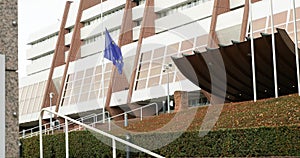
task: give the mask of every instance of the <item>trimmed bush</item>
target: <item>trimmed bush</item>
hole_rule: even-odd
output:
[[[300,126],[284,126],[282,127],[266,127],[242,129],[227,129],[209,132],[205,137],[199,137],[199,132],[184,132],[179,138],[167,145],[153,151],[167,157],[195,157],[210,156],[214,157],[227,156],[241,157],[250,156],[300,156]],[[112,148],[106,144],[111,144],[111,140],[108,139],[88,131],[69,132],[69,145],[70,157],[112,157]],[[44,152],[44,157],[53,157],[57,158],[61,157],[65,157],[65,138],[64,134],[51,135],[43,136]],[[23,157],[39,157],[39,137],[33,137],[31,138],[21,140],[23,149],[22,153]],[[169,138],[178,134],[179,133],[156,133],[154,134],[132,135],[130,140],[134,143],[139,142],[143,142],[143,139],[153,140],[153,144],[163,139]],[[126,152],[118,149],[117,153],[118,157],[126,157]],[[134,157],[148,157],[143,153],[130,153]],[[152,148],[147,144],[139,144],[147,148]],[[118,148],[126,148],[118,143],[117,143]]]

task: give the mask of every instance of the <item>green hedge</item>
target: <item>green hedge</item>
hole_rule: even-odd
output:
[[[167,157],[193,157],[210,156],[214,157],[225,156],[288,156],[300,156],[300,126],[283,127],[267,127],[243,129],[231,129],[212,131],[203,137],[199,137],[199,132],[188,132],[184,133],[177,139],[169,144],[153,151]],[[110,140],[97,135],[88,131],[70,132],[69,135],[70,157],[111,157],[112,155],[111,147],[105,144],[111,144]],[[63,133],[50,136],[44,136],[44,157],[65,157],[65,138]],[[22,144],[22,153],[23,157],[39,157],[39,137],[34,137],[32,138],[21,140]],[[153,142],[152,145],[158,145],[156,143],[164,139],[171,139],[179,133],[158,133],[154,134],[135,135],[131,136],[131,140],[133,143],[138,142],[148,142],[143,140],[147,139],[148,141]],[[146,157],[147,155],[140,153],[130,153],[134,157]],[[117,150],[118,157],[125,157],[126,155],[125,151]],[[139,144],[147,148],[151,148],[151,144]],[[126,148],[118,144],[118,148]]]

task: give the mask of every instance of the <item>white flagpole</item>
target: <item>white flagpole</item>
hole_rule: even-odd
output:
[[[105,83],[104,80],[104,72],[105,74],[104,65],[104,51],[103,49],[102,62],[102,74],[101,78],[102,80],[101,86],[102,84],[102,102],[103,106],[102,111],[102,122],[105,123],[105,100],[104,97],[105,99],[104,91],[105,93],[104,88],[105,88],[104,83]],[[105,29],[104,31],[103,14],[103,3],[102,3],[103,1],[101,0],[101,15],[102,31],[102,36],[105,40],[104,34],[105,35],[104,33]]]
[[[274,27],[273,9],[273,0],[270,0],[270,4],[271,18],[271,26],[272,40],[272,44],[273,60],[273,64],[274,80],[275,96],[275,98],[278,98],[278,90],[277,75],[277,70],[276,57],[275,42]]]
[[[250,22],[251,20],[250,24],[250,28],[251,36],[250,34],[251,42],[251,52],[252,64],[252,68],[253,84],[253,88],[254,102],[258,101],[257,100],[256,87],[256,82],[255,67],[255,63],[254,50],[254,46],[253,31],[252,10],[252,5],[251,0],[247,1],[249,2]]]
[[[298,94],[300,97],[300,81],[299,66],[299,60],[298,43],[297,28],[296,17],[296,13],[295,0],[293,0],[293,14],[294,28],[295,46],[296,63],[297,76],[298,90]]]

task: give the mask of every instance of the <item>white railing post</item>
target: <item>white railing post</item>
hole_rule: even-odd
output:
[[[124,126],[127,127],[128,126],[128,122],[126,121],[128,121],[127,117],[127,113],[124,113]]]
[[[111,118],[109,116],[108,121],[108,131],[111,131]]]
[[[159,104],[155,103],[156,107],[156,116],[158,116],[158,105]]]
[[[40,143],[40,158],[43,158],[43,147],[42,134],[43,134],[42,131],[42,115],[41,117],[42,111],[39,117],[39,131],[40,135],[39,133]]]
[[[22,133],[22,137],[25,138],[25,130],[23,128]]]
[[[115,139],[112,139],[112,146],[113,154],[113,158],[116,158],[117,154],[116,156],[116,144]]]
[[[66,154],[66,158],[69,158],[69,145],[68,130],[68,121],[65,117],[65,138],[66,152],[65,150]]]
[[[92,126],[95,127],[96,119],[96,115],[95,117],[94,115],[93,120]]]
[[[143,115],[143,111],[142,113],[143,108],[141,108],[140,115],[140,119],[142,122]]]

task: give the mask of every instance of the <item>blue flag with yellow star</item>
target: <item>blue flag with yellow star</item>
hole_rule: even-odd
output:
[[[124,65],[123,60],[121,49],[117,46],[111,37],[109,33],[106,28],[105,35],[105,44],[104,57],[113,62],[113,64],[117,67],[119,74],[122,74],[122,70]]]

